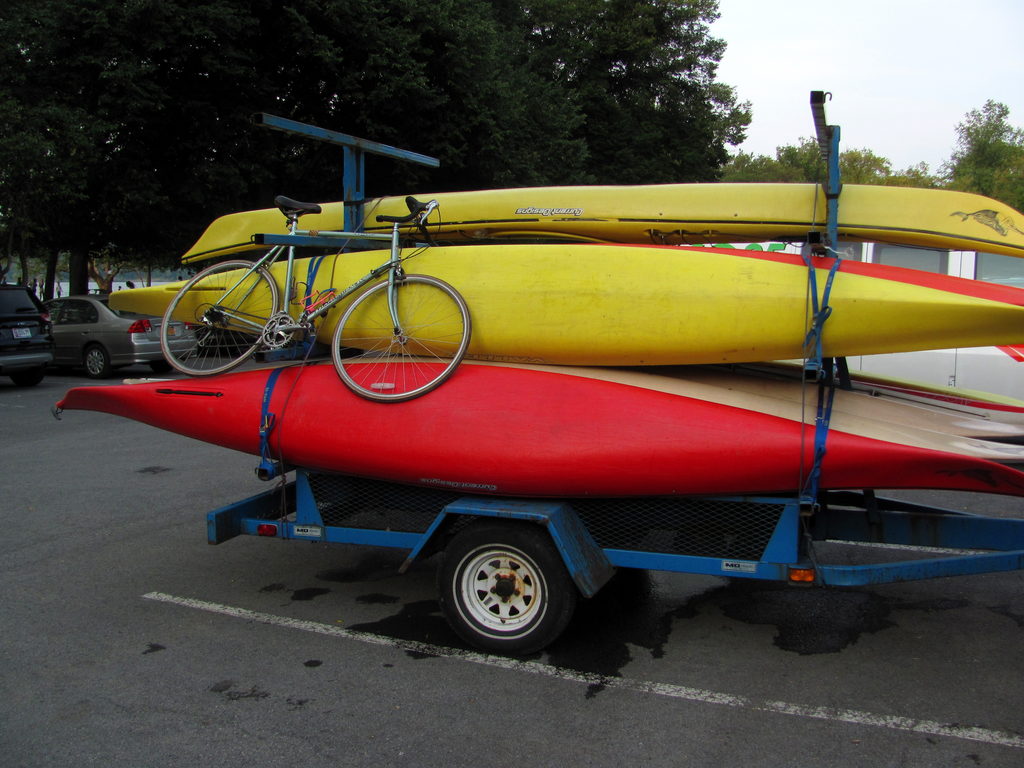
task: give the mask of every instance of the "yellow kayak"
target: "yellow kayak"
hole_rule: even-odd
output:
[[[430,229],[441,240],[456,242],[535,240],[542,239],[644,244],[705,244],[803,239],[810,230],[824,231],[826,202],[821,186],[810,184],[677,184],[669,185],[520,188],[416,195],[419,200],[437,199],[441,207],[429,220]],[[839,238],[846,240],[883,242],[955,250],[974,250],[1024,257],[1024,214],[990,198],[963,192],[868,185],[844,185],[839,201]],[[284,216],[275,208],[231,214],[217,219],[183,257],[185,263],[256,248],[251,242],[254,233],[285,233]],[[366,202],[365,232],[390,232],[390,226],[376,222],[377,214],[396,216],[408,214],[404,197],[388,197]],[[303,216],[301,226],[309,229],[342,230],[344,205],[324,202],[322,214]]]
[[[807,290],[808,270],[799,256],[779,253],[700,248],[574,244],[520,245],[427,247],[405,262],[406,271],[439,277],[462,294],[469,307],[474,329],[467,356],[483,360],[574,365],[641,365],[745,362],[802,357],[809,313]],[[846,261],[836,274],[830,300],[833,311],[823,334],[824,354],[833,356],[1020,343],[1024,340],[1024,290],[880,265]],[[388,259],[384,251],[366,251],[299,260],[294,274],[302,293],[345,287]],[[110,306],[160,316],[181,284],[118,292],[110,297]],[[319,340],[328,342],[342,309],[335,308],[318,331]],[[818,286],[824,285],[832,259],[816,260]],[[272,271],[279,285],[283,282],[285,265],[279,262]]]

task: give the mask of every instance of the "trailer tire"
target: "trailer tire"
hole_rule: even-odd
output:
[[[578,591],[547,531],[534,523],[482,521],[475,523],[456,536],[446,547],[438,573],[440,602],[444,615],[456,633],[466,642],[486,650],[521,655],[541,650],[560,635],[572,617],[578,598]]]

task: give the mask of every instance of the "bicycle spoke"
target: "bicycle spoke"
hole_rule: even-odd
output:
[[[466,351],[470,333],[469,316],[464,302],[450,286],[435,278],[409,275],[396,288],[396,304],[401,327],[395,331],[388,304],[387,286],[384,282],[368,290],[351,305],[336,330],[333,348],[335,365],[342,379],[359,394],[372,399],[398,401],[418,396],[434,388],[452,373]]]
[[[244,261],[230,261],[207,268],[191,279],[175,297],[165,312],[163,328],[169,328],[171,318],[184,321],[189,331],[183,338],[172,339],[161,333],[161,346],[168,361],[179,371],[194,375],[209,375],[229,370],[252,356],[258,346],[263,329],[268,319],[274,315],[278,300],[277,286],[267,272]]]

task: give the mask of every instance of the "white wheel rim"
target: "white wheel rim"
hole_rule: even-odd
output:
[[[457,570],[460,612],[474,624],[484,629],[488,634],[515,635],[541,619],[546,609],[546,587],[542,575],[534,563],[522,553],[512,548],[491,548],[470,553],[462,562]]]

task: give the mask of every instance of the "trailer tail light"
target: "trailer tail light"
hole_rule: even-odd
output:
[[[278,534],[278,528],[277,524],[267,523],[258,524],[256,528],[257,535],[268,537],[276,537]]]
[[[137,333],[147,333],[152,330],[152,326],[150,320],[144,318],[134,321],[128,328],[128,333],[134,334]]]
[[[799,584],[810,584],[815,582],[816,578],[816,571],[812,568],[790,568],[788,574],[789,582]]]

